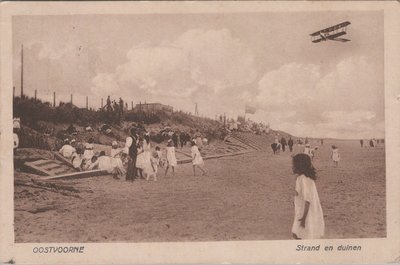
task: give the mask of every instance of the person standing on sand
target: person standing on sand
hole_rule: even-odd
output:
[[[152,156],[151,151],[150,135],[151,134],[147,133],[144,135],[143,144],[143,155],[144,157],[143,172],[146,176],[146,180],[148,174],[152,174],[153,170],[151,159]]]
[[[191,151],[192,160],[193,168],[193,176],[195,176],[196,168],[197,167],[202,171],[202,175],[206,175],[206,171],[203,168],[204,162],[200,152],[197,146],[195,141],[192,141],[191,146],[192,144]]]
[[[281,141],[282,151],[285,152],[285,150],[287,143],[285,138],[283,137],[282,136],[280,143]]]
[[[131,136],[126,139],[125,149],[128,149],[128,156],[129,154],[128,161],[128,166],[126,176],[126,181],[134,181],[136,176],[136,168],[137,148],[137,139],[136,130],[133,128],[130,129],[130,134]]]
[[[141,179],[143,179],[144,178],[143,173],[145,167],[146,161],[144,148],[145,144],[146,144],[144,139],[140,139],[138,144],[137,147],[137,157],[136,161],[137,177]]]
[[[338,162],[340,161],[339,149],[334,145],[332,145],[332,152],[331,157],[333,161],[334,165],[334,167],[337,167],[338,166]]]
[[[288,146],[291,153],[293,150],[293,145],[294,143],[291,137],[290,137],[288,141]]]
[[[168,143],[166,149],[167,166],[166,168],[164,177],[165,175],[166,177],[169,167],[171,167],[173,176],[175,175],[175,168],[177,165],[177,159],[176,159],[174,143],[173,144],[172,140],[168,140]]]
[[[364,142],[362,138],[360,141],[360,145],[362,149],[363,147]]]
[[[295,214],[292,229],[292,234],[294,239],[316,239],[321,238],[324,234],[325,226],[322,208],[320,202],[315,183],[316,177],[316,173],[309,156],[301,153],[294,156],[292,161],[293,165],[293,173],[297,175],[296,180],[294,203],[295,205]]]

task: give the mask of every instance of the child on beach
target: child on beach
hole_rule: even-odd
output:
[[[146,172],[146,180],[149,181],[152,175],[154,179],[154,181],[157,181],[157,176],[159,161],[159,155],[157,151],[153,151],[155,152],[152,152],[150,160],[151,164],[151,169],[146,171],[150,171],[148,172]]]
[[[331,156],[334,164],[334,167],[337,167],[338,166],[338,162],[340,161],[339,149],[334,145],[332,145],[332,152]]]
[[[310,156],[311,160],[312,158],[312,154],[313,156],[312,151],[312,150],[309,144],[306,144],[304,149],[304,153]]]
[[[163,176],[166,176],[169,168],[170,166],[172,169],[172,173],[174,177],[174,170],[177,165],[177,160],[175,154],[175,148],[172,140],[168,140],[168,143],[166,149],[167,155],[166,153],[167,161],[167,166],[165,171],[165,175]]]
[[[91,160],[92,156],[93,158],[94,152],[94,145],[93,147],[94,139],[92,138],[90,138],[87,143],[86,143],[84,148],[85,148],[83,155],[83,159],[86,160]]]
[[[191,153],[193,166],[193,174],[195,177],[196,167],[197,167],[202,171],[202,175],[206,175],[206,171],[203,168],[204,162],[199,150],[195,141],[192,141],[191,145],[192,145],[191,149]]]
[[[143,179],[143,170],[145,167],[145,157],[143,145],[143,140],[139,142],[137,149],[136,167],[137,173],[137,177],[141,179]]]
[[[325,227],[321,205],[315,183],[316,177],[316,173],[309,156],[303,153],[299,153],[293,157],[293,173],[297,175],[296,180],[296,194],[294,198],[295,212],[294,222],[292,228],[292,234],[295,239],[316,239],[321,238],[324,234],[324,227]]]

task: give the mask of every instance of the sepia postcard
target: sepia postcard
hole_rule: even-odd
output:
[[[61,2],[3,2],[0,6],[1,35],[0,142],[0,262],[6,264],[334,264],[400,263],[400,5],[396,2],[355,1],[311,2],[296,1],[114,2]]]

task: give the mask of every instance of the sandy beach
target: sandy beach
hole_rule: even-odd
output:
[[[293,202],[295,179],[291,167],[291,155],[288,151],[274,156],[271,150],[248,153],[243,155],[207,160],[205,165],[208,172],[206,176],[192,176],[191,163],[177,166],[175,178],[169,174],[166,178],[160,171],[158,182],[141,180],[129,183],[124,180],[116,180],[109,176],[102,176],[83,179],[57,181],[57,183],[74,188],[61,192],[20,185],[15,185],[15,239],[16,243],[27,242],[133,242],[198,241],[241,240],[270,240],[291,239],[291,228],[294,211]],[[386,237],[385,152],[383,145],[376,148],[360,148],[358,141],[340,141],[326,140],[323,146],[320,145],[313,163],[317,170],[318,178],[316,183],[324,214],[326,229],[325,238],[351,238]],[[339,148],[342,160],[335,169],[330,158],[331,144],[336,144]],[[26,174],[15,172],[16,180],[30,178]]]

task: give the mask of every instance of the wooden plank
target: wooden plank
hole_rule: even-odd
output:
[[[53,152],[54,155],[56,159],[60,161],[64,164],[74,169],[74,171],[79,171],[75,169],[71,161],[70,161],[66,158],[61,155],[61,154],[57,152]]]
[[[49,167],[46,167],[45,170],[51,171],[49,170],[64,168],[64,166],[62,165],[56,164],[54,165],[54,164]]]
[[[49,176],[52,174],[46,170],[45,170],[42,168],[35,165],[31,162],[25,162],[24,165],[32,170],[36,173],[40,175]]]
[[[53,161],[51,160],[42,160],[44,159],[40,160],[34,161],[31,163],[36,166],[41,167],[44,165],[47,165],[53,163]]]
[[[105,170],[98,169],[96,170],[85,171],[73,172],[60,175],[45,177],[44,177],[40,179],[48,180],[67,179],[85,178],[103,175],[109,175],[109,173]]]

